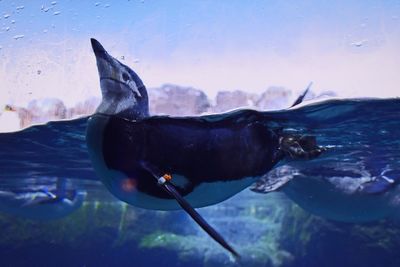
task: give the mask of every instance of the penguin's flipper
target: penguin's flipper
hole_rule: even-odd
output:
[[[225,240],[212,226],[208,224],[204,218],[188,203],[175,188],[173,184],[169,181],[172,179],[172,176],[167,174],[162,175],[160,169],[153,165],[148,162],[142,161],[141,166],[149,172],[157,181],[158,185],[162,187],[167,193],[175,199],[178,203],[199,226],[211,237],[223,247],[235,256],[236,259],[240,259],[240,256]]]
[[[288,175],[282,176],[277,176],[266,174],[261,178],[251,185],[249,189],[254,192],[259,193],[266,194],[272,192],[278,191],[290,181],[293,179],[293,176]]]
[[[175,198],[178,203],[189,215],[204,231],[223,247],[235,256],[235,258],[240,259],[240,255],[234,250],[216,230],[210,225],[206,221],[178,192],[170,182],[166,182],[160,186],[173,197]]]
[[[303,102],[304,98],[307,94],[313,83],[311,81],[309,84],[303,93],[304,94],[301,94],[291,106],[292,107],[293,107]]]
[[[264,194],[272,192],[281,190],[285,186],[293,179],[301,174],[299,170],[289,165],[283,165],[273,169],[263,176],[253,184],[250,186],[250,190],[257,193],[262,193]]]

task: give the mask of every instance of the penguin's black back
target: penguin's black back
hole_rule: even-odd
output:
[[[181,190],[182,195],[189,193],[198,185],[203,182],[231,181],[248,177],[253,177],[262,175],[269,171],[278,160],[277,155],[279,144],[279,137],[270,129],[263,125],[255,114],[250,112],[248,116],[241,116],[239,121],[231,118],[221,119],[210,119],[206,117],[185,117],[181,118],[161,117],[152,117],[133,122],[117,117],[110,117],[103,133],[103,155],[107,167],[124,173],[129,177],[134,177],[139,180],[138,190],[161,197],[164,193],[154,186],[155,182],[153,175],[143,168],[143,163],[155,167],[158,176],[167,173],[178,174],[190,181],[190,187]]]

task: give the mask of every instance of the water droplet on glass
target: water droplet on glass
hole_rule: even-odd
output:
[[[52,14],[54,15],[58,15],[62,13],[59,11],[57,11]]]
[[[37,70],[37,74],[39,75],[43,72],[41,70]]]
[[[132,61],[135,63],[139,63],[140,61],[141,60],[137,58]]]
[[[4,29],[5,31],[9,31],[10,29],[10,27],[5,27]]]
[[[56,5],[57,3],[57,1],[53,1],[52,0],[51,5]]]
[[[0,50],[3,48],[0,44]]]
[[[103,7],[107,8],[110,7],[110,4],[107,4]]]
[[[23,4],[22,6],[18,6],[17,5],[16,10],[20,10],[24,9],[24,8]]]
[[[353,41],[352,46],[359,47],[361,47],[366,44],[367,40],[359,40],[361,41],[354,42]]]
[[[17,40],[20,39],[24,38],[24,35],[16,35],[12,37],[14,38],[13,39]]]
[[[49,30],[45,29],[44,28],[43,33],[47,33],[48,31]]]
[[[4,17],[6,19],[10,17],[12,15],[8,14],[5,14]]]
[[[42,4],[41,9],[42,11],[47,12],[52,8],[48,8],[43,5]]]
[[[95,6],[99,6],[100,4],[100,2],[96,2],[95,5]]]
[[[125,60],[125,56],[121,56],[120,58],[121,60]]]
[[[15,20],[11,20],[11,24],[15,24],[16,21]]]

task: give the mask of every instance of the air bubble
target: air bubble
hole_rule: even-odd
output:
[[[367,43],[367,40],[359,40],[361,41],[354,42],[353,41],[352,46],[359,47],[361,47]]]
[[[43,5],[42,4],[41,9],[42,11],[47,12],[52,8],[48,8]]]
[[[20,39],[24,38],[24,35],[16,35],[12,37],[14,38],[13,39],[17,40]]]

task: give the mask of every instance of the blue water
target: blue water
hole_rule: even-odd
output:
[[[357,99],[355,100],[335,100],[327,101],[294,109],[272,112],[264,112],[264,121],[266,125],[277,128],[282,127],[287,132],[317,136],[319,146],[333,147],[330,151],[317,159],[312,161],[305,161],[301,163],[304,169],[334,161],[338,164],[342,161],[359,162],[363,153],[380,154],[374,159],[389,160],[388,164],[394,164],[398,161],[400,125],[400,99],[381,100],[377,99]],[[58,176],[77,179],[96,180],[88,155],[85,140],[87,117],[73,120],[56,121],[41,125],[33,126],[19,132],[0,134],[0,143],[2,148],[0,152],[0,179],[28,178],[39,178],[45,176]],[[227,114],[238,113],[243,112],[239,110]],[[357,151],[361,154],[353,154]]]
[[[226,253],[202,232],[181,212],[156,212],[127,207],[109,195],[95,176],[86,150],[85,137],[87,117],[72,120],[53,122],[28,128],[20,132],[0,134],[0,191],[15,191],[32,190],[43,187],[54,187],[55,179],[59,177],[68,178],[68,187],[86,190],[88,194],[84,219],[87,234],[68,244],[57,243],[53,247],[51,242],[35,238],[17,239],[21,244],[13,244],[8,248],[2,243],[2,260],[10,266],[35,266],[21,259],[16,259],[17,255],[24,255],[39,266],[46,265],[45,251],[52,251],[48,258],[48,267],[61,258],[68,258],[64,266],[109,266],[117,262],[121,266],[217,266],[234,264]],[[316,159],[298,161],[286,160],[276,167],[289,166],[296,169],[297,176],[309,179],[307,189],[316,187],[309,192],[294,182],[283,192],[301,206],[316,214],[329,219],[332,209],[326,209],[337,195],[345,195],[347,203],[340,209],[357,209],[359,204],[352,207],[352,199],[356,203],[379,203],[378,209],[385,209],[381,218],[394,217],[397,203],[397,192],[400,179],[400,99],[355,99],[351,100],[331,100],[282,111],[264,112],[263,123],[274,128],[282,128],[285,132],[316,136],[318,145],[329,149]],[[388,250],[371,253],[358,261],[335,258],[328,263],[322,259],[334,254],[318,250],[319,255],[311,254],[310,250],[313,246],[326,245],[318,242],[337,242],[331,246],[344,253],[351,245],[355,250],[355,254],[369,253],[364,248],[356,249],[365,241],[354,239],[354,242],[345,238],[358,229],[358,224],[345,225],[328,220],[325,230],[329,233],[335,228],[340,230],[336,240],[317,239],[316,244],[300,243],[307,252],[292,250],[297,244],[283,245],[291,238],[298,241],[295,226],[287,220],[293,215],[293,205],[286,199],[282,200],[282,196],[257,194],[247,190],[229,200],[213,207],[201,209],[201,213],[244,255],[246,266],[304,266],[316,265],[335,266],[339,264],[357,266],[379,266],[383,261],[388,266],[397,266],[400,258],[390,248],[400,243],[400,234],[394,230],[390,234],[392,240]],[[183,245],[179,242],[163,243],[147,250],[139,246],[145,235],[158,231],[160,240],[164,241],[162,232],[199,238],[198,245]],[[318,202],[318,191],[322,187],[333,194],[323,205],[310,206],[295,193],[310,194],[313,203]],[[60,231],[68,237],[67,219],[37,226],[38,231],[49,232],[48,227],[54,232]],[[108,205],[124,219],[111,215],[101,217],[96,211],[99,205]],[[120,237],[121,230],[126,235],[133,233],[134,237],[122,245],[109,245]],[[90,225],[98,226],[100,222],[90,222],[90,215],[106,224],[108,220],[116,223],[111,227],[99,227],[91,232]],[[30,227],[35,224],[23,220],[5,216],[7,223],[14,220],[19,227]],[[8,236],[17,235],[17,229],[6,228],[3,233]],[[304,214],[305,222],[324,220]],[[372,227],[381,227],[381,222],[372,221]],[[381,241],[387,237],[376,237],[376,245]],[[286,234],[284,241],[280,240],[283,230]],[[92,246],[88,246],[86,238],[92,240]],[[53,229],[58,223],[65,228]],[[133,226],[125,229],[120,223]],[[187,252],[195,248],[199,250],[192,253]],[[312,255],[317,258],[308,258],[304,255]],[[238,115],[244,111],[232,111]],[[102,252],[96,257],[96,250]],[[302,210],[295,209],[296,215]],[[291,258],[284,253],[293,254]],[[258,260],[260,255],[265,261]],[[385,224],[384,229],[391,228]]]

